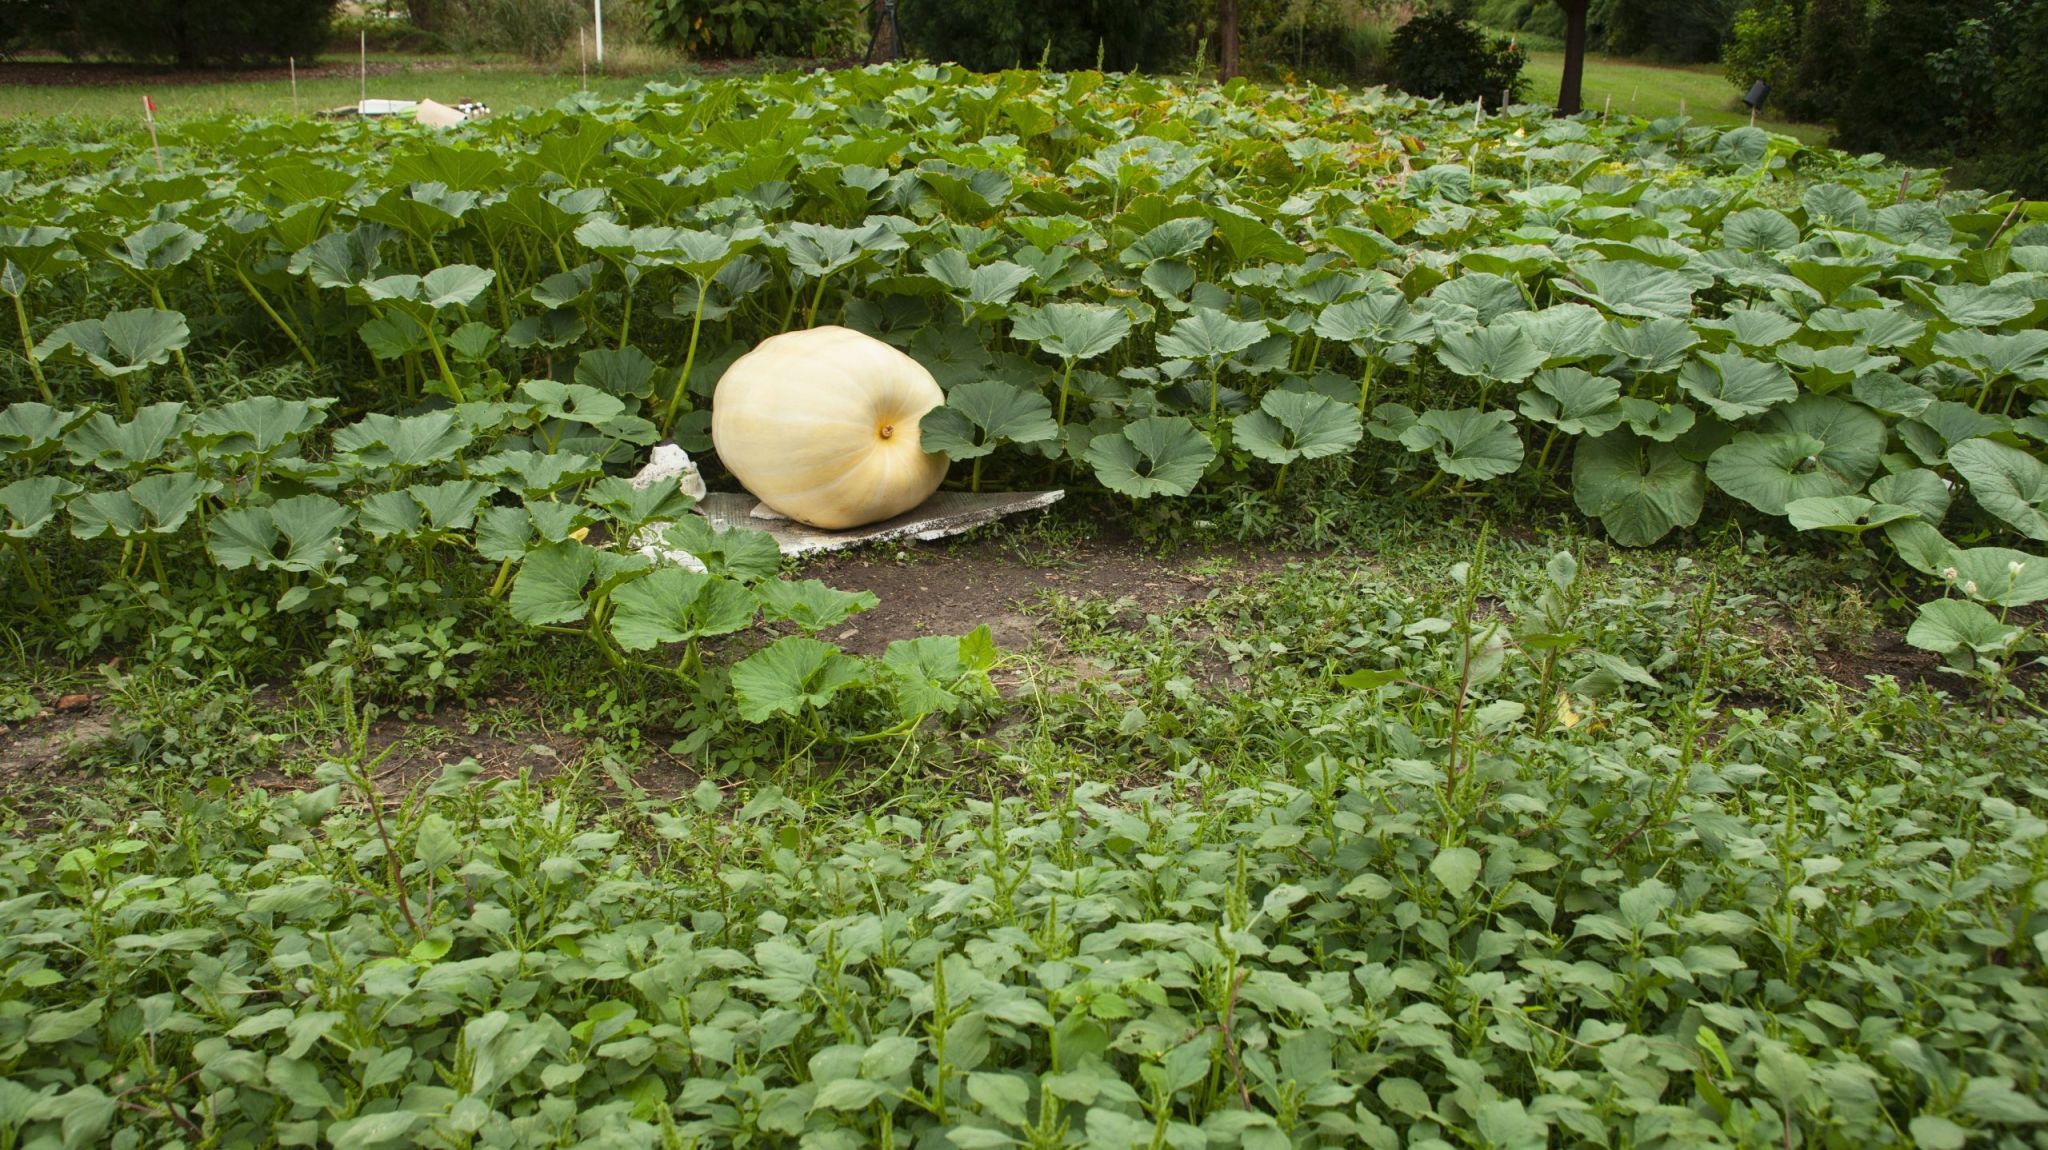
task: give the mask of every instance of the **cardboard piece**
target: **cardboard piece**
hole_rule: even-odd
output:
[[[418,104],[414,112],[416,121],[423,126],[438,128],[452,127],[465,123],[468,117],[461,111],[455,108],[430,99],[423,99]]]
[[[710,492],[694,509],[719,529],[743,528],[765,532],[775,539],[782,554],[789,556],[840,551],[860,545],[906,539],[926,541],[957,535],[1008,516],[1048,507],[1064,497],[1064,490],[990,493],[940,492],[909,512],[881,522],[847,530],[827,531],[784,518],[757,516],[758,499],[746,493]],[[701,570],[694,556],[660,547],[660,525],[650,525],[635,541],[641,553],[659,561]]]

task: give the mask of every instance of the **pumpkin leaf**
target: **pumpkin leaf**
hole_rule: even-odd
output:
[[[1070,361],[1084,361],[1106,353],[1119,345],[1131,330],[1131,315],[1121,307],[1057,301],[1038,308],[1027,309],[1015,318],[1012,332],[1017,338],[1032,341],[1049,354]]]
[[[1236,418],[1231,429],[1237,445],[1261,460],[1281,466],[1302,459],[1315,459],[1346,452],[1360,443],[1364,431],[1355,407],[1314,392],[1273,390],[1261,398],[1259,409]]]
[[[1966,482],[1978,504],[2028,538],[2048,541],[2048,466],[2025,451],[1992,440],[1979,438],[1958,443],[1948,452],[1948,461]]]
[[[926,411],[919,426],[920,443],[927,452],[942,452],[952,460],[971,459],[988,455],[1004,442],[1042,442],[1056,438],[1059,431],[1049,402],[1043,395],[995,379],[960,384],[947,393],[945,405]]]
[[[1777,404],[1789,402],[1798,397],[1798,387],[1786,369],[1778,363],[1760,361],[1736,352],[1704,352],[1680,368],[1678,382],[1683,389],[1704,403],[1723,419],[1732,421],[1760,413]]]
[[[873,609],[880,600],[868,591],[845,591],[833,588],[819,580],[769,580],[761,583],[756,591],[769,616],[793,622],[808,635],[843,622],[856,613]]]
[[[666,643],[682,643],[700,638],[738,632],[754,624],[757,607],[756,596],[743,585],[728,578],[672,566],[657,568],[620,586],[611,593],[612,611],[607,625],[622,650],[647,650]]]
[[[185,316],[180,312],[149,308],[113,312],[103,318],[76,321],[63,325],[44,338],[32,349],[36,361],[71,360],[85,362],[106,378],[118,378],[145,372],[152,366],[169,363],[174,353],[189,345],[190,333]]]
[[[1414,425],[1400,436],[1400,442],[1412,452],[1431,452],[1440,469],[1459,478],[1481,481],[1513,473],[1519,466],[1525,452],[1511,413],[1502,410],[1482,411],[1470,407],[1451,410],[1431,409],[1420,414]]]
[[[750,722],[763,722],[777,714],[797,716],[809,708],[825,708],[837,694],[861,679],[862,665],[832,645],[804,636],[786,636],[733,665],[729,677],[741,716]]]
[[[1965,651],[1981,654],[1995,654],[2003,651],[2021,632],[2020,628],[2002,622],[1979,603],[1961,599],[1937,599],[1921,605],[1915,620],[1907,630],[1905,641],[1914,647],[1946,655]]]
[[[1138,500],[1161,495],[1180,496],[1190,493],[1216,455],[1213,445],[1186,418],[1175,416],[1150,416],[1131,422],[1113,433],[1092,437],[1084,456],[1103,486]]]
[[[1531,388],[1519,394],[1518,404],[1521,415],[1533,421],[1556,426],[1560,432],[1575,436],[1602,435],[1620,426],[1626,417],[1620,398],[1620,382],[1604,376],[1596,376],[1577,367],[1547,368],[1534,376]]]
[[[1949,561],[1956,572],[1952,585],[1971,598],[1984,603],[2007,608],[2025,606],[2048,598],[2048,559],[2012,549],[1999,547],[1979,547],[1953,550]]]
[[[1700,466],[1684,458],[1676,448],[1624,429],[1578,443],[1574,455],[1573,497],[1581,512],[1599,519],[1610,537],[1624,546],[1646,546],[1662,538],[1675,528],[1688,527],[1697,521],[1704,505],[1705,485]]]

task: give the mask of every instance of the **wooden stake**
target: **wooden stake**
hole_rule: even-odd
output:
[[[1612,95],[1610,93],[1606,95],[1603,105],[1602,126],[1606,128],[1611,113]]]
[[[588,55],[585,31],[579,26],[578,32],[579,40],[579,63],[581,71],[581,87],[585,92],[588,88],[587,78],[588,68]]]
[[[290,79],[294,117],[298,117],[300,113],[299,97],[296,79],[295,57],[288,57],[288,64],[290,71]]]
[[[361,111],[361,103],[367,101],[367,45],[366,30],[359,30],[359,115]]]
[[[146,94],[142,97],[145,110],[145,120],[151,137],[156,166],[160,174],[164,171],[164,165],[153,115],[154,111],[153,101]]]

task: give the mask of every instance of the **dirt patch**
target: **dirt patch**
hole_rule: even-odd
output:
[[[1026,650],[1050,636],[1048,626],[1034,606],[1047,591],[1078,602],[1089,599],[1128,600],[1135,614],[1160,612],[1210,596],[1223,587],[1247,578],[1265,559],[1161,560],[1118,544],[1086,542],[1063,547],[1045,563],[1027,563],[998,539],[973,539],[945,544],[913,544],[892,548],[875,548],[826,558],[809,565],[802,573],[843,590],[866,590],[878,596],[879,605],[826,634],[847,651],[878,656],[891,641],[929,635],[958,635],[987,623],[997,644],[1007,650]]]
[[[87,706],[68,711],[47,713],[29,721],[0,728],[0,793],[16,791],[62,769],[75,751],[106,739],[113,733],[112,720]]]
[[[1963,684],[1957,677],[1942,673],[1943,661],[1938,654],[1907,646],[1899,634],[1881,632],[1873,636],[1868,648],[1859,652],[1821,648],[1813,650],[1813,657],[1820,672],[1836,682],[1860,691],[1870,687],[1869,676],[1889,675],[1905,687],[1924,685],[1955,691]]]

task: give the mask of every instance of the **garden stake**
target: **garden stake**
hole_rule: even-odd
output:
[[[164,171],[164,166],[156,127],[153,116],[154,110],[153,102],[149,96],[145,94],[142,98],[145,111],[145,120],[151,137],[153,150],[157,169],[160,174]]]

